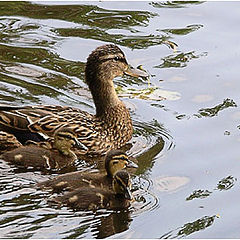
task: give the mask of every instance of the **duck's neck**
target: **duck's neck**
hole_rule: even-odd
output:
[[[106,75],[107,74],[101,73],[103,74],[99,74],[95,77],[94,81],[90,80],[90,82],[89,87],[95,104],[96,110],[96,116],[98,117],[102,117],[108,110],[109,109],[113,109],[119,105],[122,105],[122,103],[119,99],[116,93],[112,79],[113,78]]]

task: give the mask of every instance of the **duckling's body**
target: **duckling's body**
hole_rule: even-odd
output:
[[[51,199],[51,202],[57,203],[59,205],[65,205],[77,210],[96,210],[101,208],[112,209],[119,209],[126,208],[130,206],[130,201],[133,199],[130,191],[131,185],[130,178],[129,174],[125,171],[121,170],[116,173],[113,178],[112,183],[113,186],[112,189],[104,189],[96,187],[83,187],[67,193],[62,196]]]
[[[142,71],[131,69],[128,65],[123,52],[115,45],[110,44],[99,47],[88,56],[85,72],[86,81],[92,94],[96,109],[96,115],[92,115],[77,108],[58,106],[32,106],[18,107],[0,106],[0,130],[6,131],[14,134],[18,139],[22,143],[28,140],[41,141],[52,136],[56,130],[63,126],[71,127],[78,136],[78,140],[85,146],[86,149],[78,150],[76,154],[88,154],[92,155],[99,154],[105,154],[108,150],[122,147],[125,143],[131,139],[133,131],[131,117],[125,105],[119,99],[114,89],[113,80],[116,76],[121,76],[125,73],[134,76],[141,76],[146,77],[146,73]]]
[[[67,128],[63,128],[55,132],[53,146],[49,149],[43,146],[37,145],[21,146],[11,151],[6,152],[1,155],[1,159],[6,161],[26,168],[30,167],[35,169],[52,170],[58,170],[71,165],[77,160],[77,156],[70,150],[76,143],[76,137],[72,130]]]
[[[49,189],[55,192],[59,192],[65,190],[71,191],[81,187],[99,188],[104,189],[108,189],[112,187],[112,181],[114,174],[118,171],[123,169],[127,167],[137,167],[133,163],[129,161],[128,157],[123,151],[119,150],[110,150],[107,154],[105,158],[105,172],[80,172],[80,171],[63,174],[54,178],[38,184],[37,187],[45,189]]]
[[[0,131],[0,153],[7,152],[5,151],[10,151],[14,149],[22,146],[22,145],[17,139],[15,136],[6,132]]]

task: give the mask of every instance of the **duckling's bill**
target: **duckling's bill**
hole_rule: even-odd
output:
[[[130,160],[128,160],[127,165],[126,167],[131,168],[138,168],[138,165],[132,161]]]
[[[129,187],[127,187],[126,186],[124,195],[127,200],[133,200],[133,196],[131,191]]]
[[[86,151],[89,149],[76,138],[74,138],[75,146],[76,148],[85,150]]]

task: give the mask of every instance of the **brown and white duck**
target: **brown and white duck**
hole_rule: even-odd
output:
[[[41,105],[39,106],[0,106],[0,130],[14,134],[21,143],[23,143],[28,140],[38,141],[42,141],[47,138],[53,136],[55,131],[63,126],[70,127],[77,134],[78,140],[83,144],[84,148],[75,152],[81,154],[99,155],[104,154],[111,149],[117,149],[122,147],[125,143],[131,139],[133,131],[131,118],[129,112],[124,104],[118,97],[115,91],[113,80],[114,78],[125,74],[137,77],[148,77],[147,73],[138,69],[131,68],[127,62],[124,54],[118,46],[111,44],[98,47],[90,54],[87,60],[85,71],[85,80],[91,92],[96,109],[96,115],[90,114],[77,108],[62,106]]]

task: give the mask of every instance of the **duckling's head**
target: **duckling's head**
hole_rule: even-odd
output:
[[[132,200],[133,198],[131,191],[131,181],[130,176],[128,172],[123,170],[121,170],[115,173],[113,180],[113,188],[114,192],[118,195],[125,196],[123,197],[129,200]]]
[[[134,163],[128,159],[128,157],[124,151],[120,150],[111,150],[106,154],[105,161],[105,168],[107,172],[107,175],[111,177],[118,171],[123,169],[127,167],[131,167],[135,168],[139,167]]]
[[[112,44],[108,44],[99,47],[94,50],[89,56],[87,60],[85,71],[85,79],[93,96],[94,101],[97,109],[97,115],[101,115],[101,113],[104,109],[105,105],[109,104],[114,105],[119,102],[118,98],[116,97],[113,82],[112,80],[116,77],[121,76],[124,74],[130,75],[136,77],[147,77],[146,72],[136,69],[131,68],[127,62],[124,54],[121,49],[117,46]]]
[[[70,153],[70,149],[74,147],[80,148],[84,146],[78,141],[76,133],[70,128],[68,127],[63,127],[61,128],[55,132],[54,137],[54,146],[61,152],[66,155],[67,155]]]

